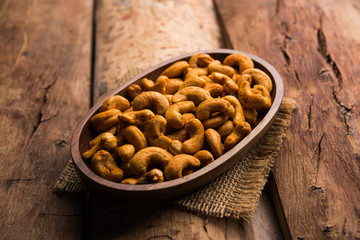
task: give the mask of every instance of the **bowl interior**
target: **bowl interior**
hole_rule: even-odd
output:
[[[71,143],[71,152],[73,161],[80,175],[87,186],[96,191],[113,195],[125,200],[138,200],[143,201],[171,199],[185,194],[192,191],[220,175],[238,161],[259,140],[270,126],[277,113],[283,97],[283,84],[280,76],[276,70],[268,63],[264,60],[250,54],[234,50],[224,49],[218,49],[216,50],[202,51],[185,54],[178,57],[167,60],[137,75],[118,88],[106,94],[97,101],[95,105],[91,108],[75,129]],[[127,97],[127,87],[134,83],[140,83],[141,79],[145,77],[154,80],[169,66],[173,63],[180,60],[187,60],[195,53],[207,53],[215,59],[222,61],[230,54],[237,53],[247,54],[254,61],[255,67],[260,69],[269,75],[273,83],[273,90],[271,94],[272,100],[272,107],[264,114],[259,116],[260,120],[250,133],[243,140],[212,163],[182,178],[155,184],[129,185],[112,182],[102,178],[94,173],[90,168],[89,164],[82,159],[81,154],[89,149],[88,142],[97,135],[90,125],[90,119],[98,110],[104,100],[113,95],[117,94]]]

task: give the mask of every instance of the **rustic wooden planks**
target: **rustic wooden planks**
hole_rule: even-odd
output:
[[[14,0],[0,2],[0,104],[0,197],[0,230],[2,239],[79,239],[81,235],[81,226],[82,216],[81,195],[58,196],[51,192],[58,176],[70,158],[69,145],[71,135],[76,123],[89,107],[89,92],[92,2],[88,0],[74,1],[69,0],[61,1],[20,1]]]
[[[284,79],[285,87],[285,96],[296,98],[298,107],[294,114],[291,128],[273,172],[279,200],[279,213],[283,210],[286,224],[292,239],[343,239],[359,237],[360,209],[360,137],[359,85],[360,59],[358,54],[360,47],[360,2],[350,0],[339,2],[333,0],[327,1],[286,1],[276,0],[239,2],[234,0],[223,1],[217,0],[216,4],[229,40],[234,48],[252,53],[267,60],[276,67]]]
[[[122,76],[133,69],[144,69],[161,61],[185,52],[223,47],[222,35],[214,11],[212,1],[208,0],[198,1],[112,1],[98,0],[96,4],[96,43],[95,74],[93,94],[95,100],[103,93],[118,86]],[[87,228],[88,236],[95,239],[99,238],[108,239],[257,239],[271,238],[276,239],[282,238],[275,218],[271,203],[266,196],[262,198],[254,217],[248,222],[240,222],[203,216],[176,209],[170,204],[139,205],[121,204],[108,198],[92,195],[90,199],[90,215],[91,219]]]

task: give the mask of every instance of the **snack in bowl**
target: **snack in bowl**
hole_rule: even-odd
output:
[[[181,195],[209,181],[227,169],[255,143],[269,126],[276,113],[282,97],[282,82],[276,84],[274,77],[278,73],[270,66],[264,67],[267,63],[255,58],[255,62],[246,54],[232,50],[213,50],[213,51],[188,54],[164,63],[137,76],[115,92],[106,96],[90,110],[89,117],[83,121],[74,133],[75,145],[71,144],[74,163],[84,180],[99,189],[118,190],[123,194],[128,192],[130,197],[148,192],[176,192],[176,187],[187,186],[185,191],[173,195]],[[124,173],[108,178],[116,167]],[[92,166],[99,166],[99,155],[102,156],[101,170]],[[261,131],[251,135],[260,124]],[[241,141],[249,135],[246,142]],[[270,111],[275,105],[276,109]],[[239,152],[239,147],[244,150]]]

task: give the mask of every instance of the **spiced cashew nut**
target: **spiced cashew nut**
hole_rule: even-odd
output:
[[[143,92],[139,95],[133,100],[133,111],[145,109],[147,108],[160,115],[164,114],[166,110],[169,106],[169,102],[166,97],[162,94],[158,92],[153,91],[149,91],[147,92]]]
[[[196,158],[190,155],[186,154],[181,154],[174,156],[167,164],[164,169],[165,179],[170,180],[175,179],[183,177],[185,171],[189,173],[190,172],[191,172],[196,168],[200,166],[200,161]]]
[[[140,176],[144,175],[147,171],[148,166],[151,164],[158,164],[162,166],[163,168],[171,160],[173,156],[170,153],[163,149],[158,147],[147,147],[137,152],[130,161],[130,168],[134,175]]]
[[[164,135],[166,130],[167,122],[165,118],[160,115],[156,115],[145,127],[145,132],[146,138],[150,145],[158,147],[165,149],[171,144],[172,140],[168,137]]]
[[[250,68],[254,68],[254,64],[251,58],[246,55],[238,53],[236,54],[232,54],[226,57],[223,63],[226,65],[233,67],[233,66],[237,66],[239,70],[239,73],[241,73],[245,70]]]
[[[198,119],[203,120],[209,119],[213,113],[220,112],[228,116],[232,116],[234,114],[235,110],[233,106],[227,101],[223,99],[215,98],[217,99],[212,99],[206,100],[199,104],[196,111],[196,115]]]
[[[204,143],[204,128],[201,122],[197,119],[191,119],[186,123],[185,128],[185,129],[188,133],[190,137],[189,139],[183,142],[183,144],[182,151],[186,153],[191,154],[198,152],[202,147]]]
[[[119,109],[120,111],[124,111],[129,108],[130,108],[130,102],[125,98],[119,95],[115,95],[106,99],[100,107],[99,110],[99,112],[103,112],[112,109]]]
[[[174,95],[173,94],[172,102],[175,103],[182,101],[193,101],[196,106],[198,105],[202,102],[208,99],[210,99],[212,98],[209,92],[202,88],[193,86],[189,86],[191,87],[187,87],[180,90]]]
[[[115,161],[111,155],[110,153],[105,150],[99,150],[93,157],[91,161],[91,166],[95,173],[104,178],[111,181],[118,182],[122,180],[123,178],[123,171],[117,166]]]
[[[242,105],[246,107],[251,109],[252,108],[259,112],[259,111],[268,110],[271,106],[271,99],[270,95],[268,91],[264,86],[260,85],[255,85],[252,89],[249,82],[248,81],[244,81],[240,86],[238,93],[238,97]]]
[[[99,150],[104,149],[110,151],[111,151],[115,150],[118,144],[117,143],[117,139],[112,133],[108,132],[103,132],[105,133],[100,134],[100,138],[94,143],[90,145],[92,147],[87,151],[82,154],[82,156],[83,158],[88,159],[92,158]]]
[[[194,112],[196,111],[195,104],[191,101],[181,101],[183,102],[178,102],[172,105],[166,110],[165,115],[167,122],[170,126],[175,128],[178,129],[182,128],[184,126],[185,122],[182,116],[183,113]]]

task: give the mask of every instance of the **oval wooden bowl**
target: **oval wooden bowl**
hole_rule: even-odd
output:
[[[227,49],[217,49],[215,50],[201,51],[184,54],[161,63],[137,75],[118,88],[109,92],[99,99],[96,104],[92,107],[76,127],[71,140],[71,152],[72,158],[77,170],[84,182],[90,189],[102,194],[109,194],[124,200],[143,202],[164,200],[176,198],[191,192],[215,178],[221,174],[242,158],[251,148],[265,133],[272,123],[278,112],[283,96],[283,83],[281,78],[277,71],[267,62],[260,58],[244,52]],[[97,112],[104,100],[111,96],[116,94],[126,96],[126,90],[128,86],[134,83],[139,83],[145,77],[151,79],[156,79],[164,69],[173,63],[180,60],[187,60],[195,53],[206,53],[210,55],[215,59],[222,61],[230,54],[237,53],[241,53],[247,55],[254,61],[255,67],[261,69],[269,75],[273,82],[272,101],[272,105],[268,112],[264,115],[255,128],[239,143],[212,163],[182,178],[155,184],[131,185],[122,184],[109,181],[95,174],[90,168],[89,164],[82,159],[81,154],[88,150],[88,142],[96,136],[94,131],[91,126],[89,119]]]

